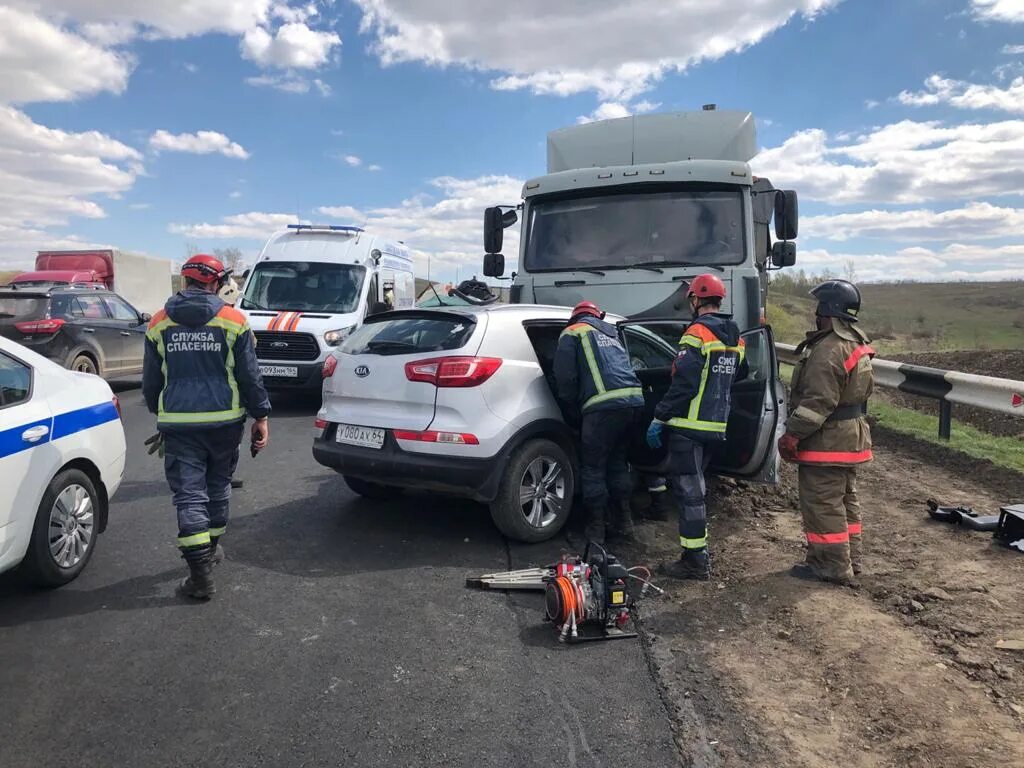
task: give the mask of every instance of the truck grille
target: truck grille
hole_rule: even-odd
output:
[[[305,333],[265,331],[255,331],[256,343],[256,355],[259,360],[300,361],[315,361],[320,355],[320,350],[316,337],[311,334]]]

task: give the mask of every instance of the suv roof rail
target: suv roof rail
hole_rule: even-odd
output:
[[[344,225],[310,224],[290,224],[286,227],[297,232],[302,231],[333,232],[353,235],[362,233],[366,230],[358,226]]]

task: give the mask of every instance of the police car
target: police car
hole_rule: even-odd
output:
[[[105,381],[94,375],[69,371],[21,345],[0,337],[0,573],[20,565],[26,576],[37,585],[54,587],[66,584],[78,576],[91,558],[98,534],[106,528],[109,501],[122,482],[126,448],[118,401]]]

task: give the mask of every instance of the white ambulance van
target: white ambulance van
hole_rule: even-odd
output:
[[[358,227],[329,225],[292,225],[270,237],[246,278],[238,308],[244,312],[255,334],[258,364],[268,389],[321,389],[322,369],[327,356],[370,315],[393,309],[413,308],[416,297],[412,258],[406,245],[377,238]]]

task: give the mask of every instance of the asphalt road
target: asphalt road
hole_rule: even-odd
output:
[[[218,596],[208,604],[184,603],[173,591],[185,568],[174,546],[175,522],[159,460],[146,456],[142,443],[154,428],[137,388],[120,386],[129,452],[124,484],[112,503],[110,522],[86,571],[75,583],[54,592],[29,591],[11,576],[0,577],[0,766],[375,766],[646,766],[678,766],[667,712],[637,640],[560,647],[542,617],[541,595],[475,592],[462,586],[467,575],[552,562],[565,539],[534,547],[510,546],[491,525],[485,507],[413,496],[388,504],[354,497],[337,475],[312,461],[313,404],[285,403],[272,418],[271,446],[254,461],[244,451],[225,546],[228,560],[217,569]]]

